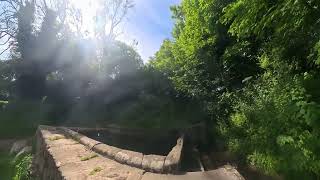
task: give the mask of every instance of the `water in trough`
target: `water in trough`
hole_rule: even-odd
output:
[[[145,154],[167,155],[170,151],[176,144],[178,136],[169,134],[165,134],[160,136],[154,136],[150,134],[137,134],[115,133],[111,133],[108,131],[101,130],[99,131],[94,131],[80,132],[83,134],[91,138],[106,144],[120,148],[138,152]]]
[[[176,144],[179,137],[179,134],[175,132],[151,133],[131,133],[111,132],[108,130],[95,130],[93,131],[78,131],[82,134],[103,143],[116,147],[133,151],[140,152],[146,155],[150,154],[161,155],[166,156]],[[199,156],[194,150],[191,144],[186,140],[182,151],[181,168],[180,170],[185,172],[188,171],[200,171],[201,169],[199,162]]]

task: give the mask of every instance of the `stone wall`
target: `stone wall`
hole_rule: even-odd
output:
[[[108,145],[87,137],[70,129],[65,127],[61,127],[61,129],[65,135],[71,137],[82,144],[86,146],[90,149],[104,156],[114,160],[120,163],[143,169],[150,172],[163,173],[172,173],[178,171],[179,167],[184,138],[182,137],[178,138],[177,143],[172,149],[167,156],[153,155],[145,155],[139,152],[122,149]]]
[[[46,131],[50,129],[51,132],[54,131],[59,134],[60,133],[56,128],[43,126],[39,126],[39,127],[36,133],[36,152],[33,165],[34,164],[37,176],[37,179],[42,180],[49,180],[64,179],[61,177],[61,173],[59,170],[59,166],[52,156],[49,151],[49,147],[47,146],[46,139],[48,135]]]
[[[173,173],[178,171],[180,162],[182,147],[183,149],[183,137],[178,138],[177,143],[172,149],[167,156],[153,155],[145,155],[141,153],[128,150],[122,149],[108,145],[87,137],[81,134],[67,128],[63,127],[59,127],[39,126],[38,130],[36,134],[36,146],[35,165],[40,179],[44,179],[48,180],[53,179],[62,179],[61,174],[59,167],[59,162],[56,161],[50,152],[53,147],[52,142],[57,139],[71,138],[87,147],[87,149],[91,150],[94,152],[117,162],[144,170],[149,172],[160,173]]]
[[[166,156],[152,155],[145,155],[139,152],[130,151],[107,145],[94,140],[80,134],[67,128],[61,128],[46,126],[39,126],[36,136],[36,152],[34,160],[34,166],[39,180],[99,180],[104,179],[117,180],[124,179],[131,180],[178,179],[202,179],[206,180],[213,179],[223,179],[238,180],[242,179],[238,172],[235,174],[236,170],[229,171],[225,169],[221,169],[205,172],[196,172],[173,175],[171,174],[179,170],[180,159],[185,137],[178,138],[176,145],[172,149]]]

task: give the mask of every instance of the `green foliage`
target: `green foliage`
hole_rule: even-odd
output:
[[[257,0],[237,0],[224,8],[224,14],[221,19],[226,24],[230,24],[229,32],[240,40],[244,40],[251,37],[261,41],[263,49],[261,53],[273,57],[268,60],[276,64],[278,60],[290,63],[294,70],[303,71],[312,67],[316,64],[318,64],[316,56],[317,56],[318,43],[320,36],[319,25],[318,20],[320,16],[319,5],[319,1],[314,0],[308,1],[293,0],[279,1]]]
[[[15,174],[13,178],[13,180],[32,180],[31,176],[30,175],[30,170],[32,162],[32,155],[28,154],[25,155],[15,162]]]
[[[263,75],[240,93],[241,97],[234,100],[233,112],[229,122],[220,122],[220,130],[228,140],[229,148],[245,156],[248,162],[271,174],[279,173],[287,175],[291,179],[319,177],[319,144],[317,140],[319,136],[319,125],[317,121],[320,112],[319,97],[318,57],[319,26],[318,21],[320,14],[318,1],[310,1],[306,2],[293,0],[283,1],[273,1],[261,0],[257,1],[247,0],[236,0],[223,9],[224,14],[220,19],[224,24],[229,26],[228,32],[238,40],[234,47],[238,50],[237,45],[245,43],[249,39],[253,39],[258,48],[256,56],[260,66],[264,71]]]
[[[37,102],[23,101],[13,101],[7,104],[6,104],[5,108],[1,109],[0,110],[1,123],[0,130],[0,136],[3,138],[16,138],[35,135],[34,134],[39,124],[49,124],[47,120],[48,113],[51,107],[45,104]]]
[[[0,169],[1,179],[6,180],[31,180],[30,171],[32,160],[32,155],[30,154],[25,154],[21,156],[13,162],[14,157],[8,153],[6,152],[0,152]]]
[[[97,154],[93,154],[91,155],[90,155],[82,157],[81,158],[80,160],[83,161],[87,161],[94,158],[98,157],[98,155]]]
[[[7,152],[2,152],[1,150],[0,155],[0,170],[1,178],[5,180],[11,180],[12,178],[13,173],[14,169],[12,166],[11,161],[13,157]]]
[[[1,137],[12,137],[29,136],[33,134],[39,124],[81,126],[93,127],[119,123],[124,126],[143,127],[174,127],[185,126],[206,116],[202,111],[202,107],[198,105],[198,101],[194,99],[188,99],[185,94],[177,92],[168,78],[164,73],[157,70],[151,64],[144,65],[140,56],[133,47],[112,38],[107,38],[105,31],[97,32],[97,37],[93,38],[73,32],[73,25],[67,23],[71,17],[80,20],[78,12],[71,11],[67,13],[69,7],[62,1],[55,6],[55,2],[41,5],[28,0],[24,3],[17,3],[16,13],[14,26],[15,31],[12,38],[11,59],[7,61],[0,61],[0,101],[8,101],[8,103],[1,103],[0,115],[1,119],[0,133]],[[180,19],[181,29],[183,26],[183,17],[182,8],[176,7],[175,19]],[[119,23],[126,13],[121,11],[117,13],[123,13],[114,25]]]
[[[318,1],[312,0],[307,2],[296,0],[279,1],[259,0],[232,0],[228,1],[212,0],[208,1],[200,0],[183,0],[180,5],[171,8],[175,22],[172,40],[165,40],[150,64],[170,78],[178,92],[200,100],[213,120],[217,125],[219,132],[215,137],[221,135],[227,140],[228,148],[237,153],[249,163],[270,174],[283,174],[292,179],[319,177],[319,141],[319,125],[317,121],[320,115],[319,58],[319,45],[320,33],[319,29],[320,5]]]
[[[124,126],[149,128],[154,127],[168,128],[183,127],[196,122],[206,120],[208,127],[216,130],[215,141],[223,137],[230,151],[235,152],[249,164],[253,165],[267,173],[284,175],[289,179],[313,179],[320,177],[320,146],[319,142],[320,92],[319,56],[320,48],[320,4],[318,0],[191,0],[183,0],[181,4],[171,7],[172,14],[175,24],[172,32],[173,38],[164,40],[162,46],[148,64],[144,65],[141,58],[134,48],[118,41],[108,40],[98,52],[94,41],[81,37],[70,35],[71,31],[62,32],[57,17],[60,13],[47,8],[44,18],[38,18],[34,11],[35,4],[27,3],[22,6],[17,14],[18,19],[16,38],[12,54],[13,60],[0,63],[0,114],[1,120],[0,133],[1,137],[22,136],[32,134],[39,123],[79,126],[103,126],[110,123],[120,124]],[[35,19],[39,20],[39,28],[35,28]]]
[[[15,61],[0,61],[0,101],[6,101],[8,100],[12,90],[12,84],[13,86],[12,80],[14,77],[14,65]],[[1,104],[0,106],[1,108]]]
[[[54,136],[52,137],[47,138],[51,141],[55,141],[66,138],[63,136]]]
[[[124,43],[118,41],[114,41],[116,42],[108,43],[104,49],[104,53],[103,60],[100,66],[102,73],[103,73],[110,76],[120,76],[120,75],[124,76],[126,75],[135,73],[138,69],[142,67],[143,62],[140,56],[133,48],[129,46]]]
[[[313,102],[309,94],[302,84],[306,81],[303,76],[296,75],[292,80],[292,75],[288,74],[284,75],[274,74],[271,74],[262,76],[259,81],[244,89],[234,106],[236,112],[231,115],[229,124],[221,122],[220,130],[228,140],[229,148],[234,151],[246,157],[249,163],[271,174],[279,173],[284,174],[292,178],[298,179],[307,175],[319,176],[320,169],[320,157],[318,154],[320,146],[318,139],[319,135],[319,122],[317,122],[320,114],[320,106],[319,102]]]
[[[220,134],[227,140],[228,148],[244,158],[249,163],[270,174],[283,174],[293,179],[318,177],[319,167],[319,142],[317,142],[319,135],[317,120],[319,116],[319,87],[318,74],[319,28],[318,21],[320,14],[318,9],[320,4],[316,1],[272,1],[262,0],[258,1],[248,0],[223,1],[215,0],[209,1],[193,0],[185,1],[172,8],[173,16],[176,22],[173,32],[174,40],[165,40],[153,59],[152,65],[170,78],[178,91],[201,100],[205,104],[212,119],[217,122]]]
[[[223,1],[217,0],[213,1],[195,0],[189,1],[182,1],[181,5],[172,8],[173,13],[173,17],[176,21],[173,33],[174,39],[164,41],[160,49],[152,60],[151,63],[154,67],[166,75],[173,83],[175,88],[178,92],[187,96],[198,100],[207,108],[209,113],[215,118],[225,118],[227,113],[223,109],[227,111],[228,103],[223,100],[223,94],[243,86],[241,82],[244,78],[258,73],[259,69],[256,63],[257,59],[253,56],[256,52],[250,48],[256,45],[252,43],[236,43],[231,36],[227,33],[228,27],[222,24],[219,20],[222,15],[222,9],[232,1]],[[251,57],[250,61],[246,58]],[[245,54],[242,50],[246,50]]]
[[[103,170],[101,167],[97,167],[93,169],[89,174],[91,176],[92,176],[99,172]]]
[[[139,100],[134,103],[128,104],[120,104],[117,106],[122,106],[123,113],[117,117],[122,126],[138,128],[176,128],[187,127],[191,125],[192,123],[196,123],[200,120],[206,119],[206,115],[200,108],[198,103],[187,100],[182,100],[178,98],[162,96],[158,96],[147,94],[139,96]]]

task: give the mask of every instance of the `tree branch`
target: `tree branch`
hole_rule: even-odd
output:
[[[9,37],[8,38],[4,43],[0,43],[0,45],[4,45],[8,43],[12,38],[11,36]]]
[[[10,49],[11,45],[7,45],[9,46],[1,52],[0,55],[1,55],[9,49]]]

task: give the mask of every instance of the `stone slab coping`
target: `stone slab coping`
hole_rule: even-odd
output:
[[[243,177],[235,168],[222,167],[217,169],[209,171],[201,172],[187,172],[184,174],[179,175],[165,174],[156,174],[148,172],[144,173],[141,179],[139,180],[245,180]]]
[[[60,131],[64,135],[70,137],[80,143],[84,145],[91,150],[101,155],[118,162],[124,164],[134,167],[138,168],[143,169],[149,172],[160,173],[173,173],[178,171],[180,163],[182,150],[183,147],[184,137],[182,136],[178,139],[176,144],[169,153],[169,154],[165,156],[155,155],[147,155],[137,152],[119,148],[105,144],[90,138],[72,130],[66,127],[57,127],[43,126],[39,126],[40,131],[47,129],[55,129]]]
[[[66,133],[61,128],[46,126],[39,126],[36,136],[36,145],[35,166],[39,175],[39,179],[50,180],[60,180],[64,179],[73,180],[99,180],[103,179],[118,180],[122,179],[133,180],[192,180],[196,179],[203,180],[207,180],[211,179],[218,180],[243,180],[243,178],[234,167],[225,167],[214,170],[202,172],[181,172],[178,174],[162,174],[150,172],[141,168],[136,168],[131,166],[140,166],[140,164],[149,167],[151,163],[156,167],[161,167],[162,163],[167,164],[169,157],[173,157],[176,155],[170,152],[163,160],[163,156],[151,155],[143,155],[142,153],[129,151],[123,151],[115,147],[109,152],[115,158],[111,159],[100,154],[87,149],[93,144],[85,145],[76,140]],[[131,152],[138,159],[130,161],[126,153]],[[98,144],[91,148],[109,146],[105,144]],[[126,162],[126,164],[119,163],[115,160],[116,158]],[[177,144],[182,145],[184,140],[178,140]],[[171,152],[175,152],[177,148],[173,148]],[[77,137],[81,139],[81,134]],[[130,163],[137,163],[135,164],[127,165]],[[166,172],[163,168],[161,172]],[[103,150],[104,148],[99,148]]]
[[[138,132],[147,132],[154,133],[163,132],[167,133],[174,132],[181,132],[192,129],[204,127],[206,125],[203,123],[198,123],[187,127],[181,128],[168,128],[170,129],[156,128],[147,129],[143,128],[134,128],[122,127],[115,125],[111,125],[101,128],[96,127],[98,128],[74,127],[66,127],[74,131],[89,131],[96,130],[100,131],[107,130],[117,130],[121,131]]]
[[[33,167],[35,171],[35,179],[44,180],[100,180],[104,179],[113,180],[140,180],[145,171],[145,170],[129,166],[125,164],[122,164],[101,155],[90,150],[84,145],[65,135],[60,129],[52,127],[39,127],[35,137],[36,139],[35,154],[33,162]]]

